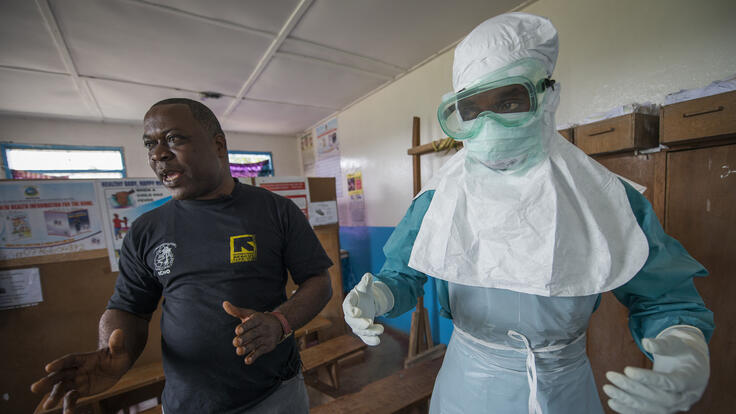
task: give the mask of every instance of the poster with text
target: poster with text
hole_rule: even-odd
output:
[[[93,181],[81,180],[50,181],[46,180],[20,180],[14,181],[0,182],[0,260],[6,260],[77,252],[104,248],[101,218]]]
[[[362,171],[354,171],[346,174],[347,179],[348,195],[363,194],[362,179]]]
[[[335,157],[340,155],[337,131],[337,118],[333,118],[325,123],[317,126],[315,129],[315,135],[317,138],[317,148],[318,160]]]
[[[299,138],[300,142],[302,156],[302,160],[303,166],[305,170],[312,166],[315,162],[315,154],[313,140],[313,135],[311,132],[303,135]]]
[[[43,297],[39,269],[37,268],[26,268],[22,269],[17,269],[0,271],[0,310],[17,308],[35,305],[43,301]]]
[[[362,184],[362,171],[354,171],[346,174],[349,203],[350,218],[350,226],[365,226],[365,207],[364,194]]]
[[[123,240],[133,223],[139,216],[164,204],[171,198],[167,190],[160,181],[150,178],[144,178],[138,179],[128,178],[123,179],[97,180],[96,185],[103,218],[105,236],[111,268],[112,271],[118,271],[118,262]]]
[[[299,207],[308,219],[309,217],[308,209],[309,207],[309,198],[308,183],[306,177],[257,177],[255,182],[256,186],[264,188],[291,200]]]

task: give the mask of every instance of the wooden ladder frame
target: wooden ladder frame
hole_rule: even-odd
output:
[[[417,298],[416,310],[412,313],[408,354],[404,366],[408,367],[425,360],[434,358],[439,354],[444,354],[445,344],[434,346],[432,337],[430,324],[427,310],[424,306],[423,296]],[[435,152],[439,146],[437,144],[444,140],[438,140],[428,144],[420,145],[420,117],[413,117],[412,136],[412,147],[406,152],[412,156],[413,170],[413,193],[415,197],[421,190],[421,168],[420,157],[425,154]],[[458,148],[462,144],[455,142],[455,147]]]

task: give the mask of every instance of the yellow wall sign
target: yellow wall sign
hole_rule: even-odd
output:
[[[255,235],[251,234],[244,234],[246,235],[230,236],[230,262],[233,263],[248,262],[255,261],[257,256],[257,249]]]

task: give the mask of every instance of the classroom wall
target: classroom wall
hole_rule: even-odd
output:
[[[662,104],[666,94],[683,89],[702,87],[713,81],[736,75],[736,26],[732,23],[736,12],[736,3],[732,0],[712,0],[701,2],[682,0],[613,1],[607,0],[540,0],[521,10],[548,17],[559,30],[560,52],[554,78],[562,84],[560,107],[557,114],[558,125],[581,122],[589,115],[628,103],[649,101]],[[410,147],[412,116],[421,116],[421,142],[425,143],[444,137],[436,118],[436,108],[443,94],[451,90],[453,50],[450,50],[337,115],[343,174],[355,170],[362,171],[366,210],[367,229],[350,228],[341,233],[343,245],[354,245],[353,237],[367,238],[369,245],[382,245],[409,205],[412,197],[412,163],[405,150]],[[422,157],[422,179],[425,183],[448,156],[430,154]],[[372,271],[379,267],[375,254],[367,259],[356,257],[361,254],[359,250],[350,256],[353,263],[373,263]],[[431,300],[426,300],[431,314],[438,312]],[[394,326],[408,330],[408,323],[399,321]],[[369,270],[353,269],[356,274]]]
[[[0,140],[28,144],[84,145],[91,146],[112,146],[123,147],[128,177],[148,177],[154,175],[147,163],[147,153],[141,143],[142,124],[107,123],[73,120],[0,115]],[[276,174],[281,176],[301,174],[296,138],[292,136],[253,134],[225,131],[229,150],[254,151],[268,151],[272,152]]]

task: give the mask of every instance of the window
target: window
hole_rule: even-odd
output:
[[[248,177],[273,176],[274,172],[272,156],[271,152],[228,151],[231,174],[234,177]]]
[[[126,177],[126,173],[122,147],[98,147],[76,146],[46,145],[32,145],[8,143],[0,143],[3,166],[6,173],[6,178],[13,179],[45,179],[60,178],[79,179],[102,178],[121,178]]]

